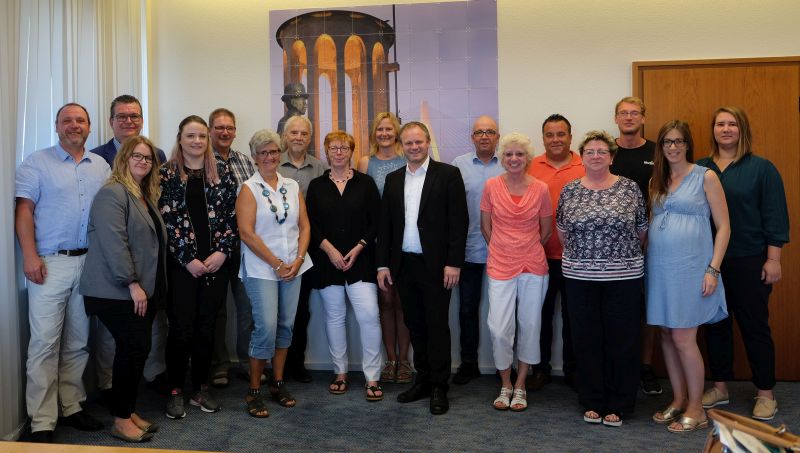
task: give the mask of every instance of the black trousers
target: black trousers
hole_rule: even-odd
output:
[[[443,280],[430,276],[421,254],[403,253],[403,259],[396,280],[399,295],[403,310],[405,323],[409,330],[414,354],[414,366],[417,372],[416,383],[441,387],[446,391],[451,371],[451,341],[449,325],[449,305],[452,291],[444,288]]]
[[[96,306],[96,315],[109,331],[115,340],[115,355],[113,363],[112,386],[111,392],[112,396],[110,411],[112,416],[128,419],[135,411],[139,384],[142,378],[145,363],[151,347],[151,333],[153,320],[157,310],[152,301],[148,302],[148,309],[144,318],[134,313],[133,301],[113,300],[85,296],[86,301]]]
[[[587,410],[592,410],[602,414],[614,413],[619,415],[628,414],[634,410],[640,371],[639,339],[641,312],[640,298],[642,279],[607,281],[590,281],[565,278],[572,335],[577,368],[577,385],[580,404]]]
[[[287,352],[286,370],[294,370],[305,366],[305,355],[308,339],[308,325],[310,321],[310,312],[309,303],[311,292],[313,288],[312,277],[312,272],[304,272],[301,277],[301,287],[297,306],[297,310],[292,335],[292,343]]]
[[[200,390],[200,386],[207,383],[209,376],[213,351],[216,316],[227,295],[228,273],[227,265],[223,265],[221,269],[213,274],[195,278],[182,266],[171,266],[169,270],[170,286],[170,293],[167,299],[167,312],[169,327],[166,349],[167,370],[170,387],[180,389],[184,386],[189,359],[191,358],[191,383],[194,391]]]
[[[773,285],[765,285],[761,279],[761,270],[767,256],[761,254],[756,256],[723,259],[721,269],[729,317],[716,323],[705,326],[705,335],[708,351],[708,357],[712,380],[716,382],[733,380],[733,342],[732,317],[736,319],[741,333],[752,375],[753,382],[758,389],[769,390],[775,386],[775,349],[769,324],[768,300]]]
[[[477,365],[478,361],[480,304],[482,293],[482,286],[485,263],[477,263],[465,262],[461,270],[459,282],[459,316],[461,359],[461,363],[469,363]]]
[[[550,364],[552,353],[553,321],[557,295],[561,294],[562,334],[562,347],[563,369],[564,373],[574,372],[576,365],[572,343],[571,328],[566,291],[566,284],[562,272],[562,261],[558,259],[547,259],[549,270],[549,285],[543,303],[542,310],[540,340],[540,348],[541,360],[539,364],[533,365],[533,369],[549,374],[552,368]]]

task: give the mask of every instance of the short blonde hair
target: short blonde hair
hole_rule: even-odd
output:
[[[586,134],[580,143],[579,148],[580,155],[583,156],[585,146],[588,142],[596,140],[604,142],[608,145],[610,154],[613,159],[618,149],[618,147],[612,135],[607,132],[603,130],[594,130],[586,133]]]
[[[646,109],[644,102],[638,97],[633,96],[623,97],[620,101],[618,101],[615,107],[615,116],[618,112],[620,107],[623,103],[628,103],[637,105],[640,109],[643,117],[645,115]]]
[[[527,135],[517,132],[513,132],[502,137],[499,143],[498,149],[499,155],[502,161],[502,156],[508,147],[515,145],[521,146],[526,151],[526,167],[533,160],[534,154],[534,148],[531,140]]]

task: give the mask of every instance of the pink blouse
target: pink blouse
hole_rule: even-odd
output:
[[[553,213],[547,185],[538,179],[533,181],[517,204],[513,199],[501,175],[486,181],[480,207],[481,211],[490,213],[492,228],[491,239],[489,243],[486,269],[488,276],[496,280],[509,280],[523,273],[531,273],[537,275],[546,275],[549,270],[541,240],[539,221],[541,217],[551,217]]]

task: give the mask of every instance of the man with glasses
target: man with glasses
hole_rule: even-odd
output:
[[[131,95],[125,94],[117,97],[111,102],[109,123],[114,135],[108,142],[89,151],[103,157],[112,169],[115,156],[125,140],[130,137],[140,135],[144,123],[141,105],[138,99]],[[101,392],[101,403],[107,404],[111,394],[113,361],[115,353],[115,343],[110,331],[94,316],[91,322],[91,333],[98,388]],[[167,323],[164,311],[160,310],[156,315],[153,322],[151,351],[147,359],[143,374],[147,385],[159,393],[165,394],[169,391],[166,379],[166,366],[164,354],[167,330]],[[162,149],[157,149],[158,161],[152,164],[157,166],[164,163],[166,158]]]
[[[125,94],[117,97],[111,102],[109,123],[115,136],[108,142],[89,151],[102,156],[109,165],[113,167],[113,161],[119,148],[127,137],[140,135],[144,123],[141,104],[135,96]],[[157,149],[158,161],[154,165],[162,165],[166,160],[165,154],[161,149]]]
[[[281,144],[282,154],[280,163],[277,171],[284,177],[297,181],[304,198],[307,193],[309,184],[311,180],[323,174],[328,168],[328,164],[319,160],[308,152],[311,142],[313,130],[310,120],[304,116],[292,116],[285,123],[285,127],[281,136]],[[305,367],[305,352],[307,344],[307,331],[310,318],[309,304],[310,294],[312,289],[311,272],[306,272],[301,276],[302,281],[293,331],[292,343],[288,350],[285,374],[299,382],[306,383],[311,382],[312,377]]]
[[[216,159],[228,163],[232,171],[237,189],[256,172],[255,166],[248,156],[231,148],[236,135],[236,119],[234,114],[226,108],[218,108],[210,113],[208,121],[212,146]],[[238,358],[238,376],[249,381],[249,359],[248,350],[253,323],[251,305],[243,285],[238,276],[240,265],[240,244],[237,240],[228,265],[230,285],[236,314],[236,354]],[[215,387],[227,387],[229,383],[228,370],[230,363],[226,341],[227,304],[222,304],[218,313],[216,325],[212,362],[214,370],[211,382]]]
[[[453,384],[462,385],[481,375],[478,363],[479,331],[479,319],[483,277],[487,255],[487,244],[480,230],[480,204],[486,179],[502,174],[504,170],[495,154],[497,145],[500,138],[496,121],[488,116],[481,116],[473,124],[471,137],[475,150],[456,157],[451,163],[460,170],[465,186],[469,223],[465,254],[465,262],[461,270],[461,276],[459,284],[459,315],[461,363],[453,379]]]
[[[563,345],[562,352],[562,368],[565,383],[574,388],[576,371],[576,365],[572,342],[566,295],[565,282],[562,271],[562,260],[563,246],[557,235],[555,222],[553,222],[553,232],[544,248],[548,264],[549,284],[543,303],[540,342],[541,362],[532,366],[533,372],[526,385],[529,391],[538,391],[551,381],[551,367],[550,363],[552,351],[553,325],[556,297],[560,294]],[[571,123],[561,114],[554,114],[545,119],[542,125],[542,133],[545,153],[534,158],[528,169],[528,173],[547,184],[553,208],[557,207],[561,191],[566,184],[585,175],[585,169],[579,154],[571,150]]]
[[[84,146],[90,131],[89,115],[84,106],[70,102],[57,111],[55,129],[59,140],[55,146],[36,151],[25,158],[16,173],[16,187],[15,228],[23,258],[23,269],[26,279],[30,336],[27,354],[26,408],[31,420],[31,441],[51,443],[56,423],[89,431],[102,429],[103,424],[83,411],[81,404],[86,398],[82,376],[88,361],[89,322],[78,287],[87,252],[89,212],[94,197],[110,176],[109,165],[97,155],[86,151]]]
[[[642,193],[644,199],[649,209],[649,181],[652,175],[655,143],[642,137],[642,130],[645,123],[645,105],[639,97],[625,97],[616,104],[615,111],[615,121],[621,134],[616,140],[618,150],[610,168],[611,173],[629,178],[636,182]],[[651,366],[657,331],[655,327],[644,324],[642,330],[641,349],[641,367],[640,386],[643,393],[654,396],[662,394],[663,390],[656,378]],[[644,293],[642,293],[642,303],[644,308]]]

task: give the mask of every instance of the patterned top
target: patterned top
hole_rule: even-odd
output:
[[[186,182],[181,180],[180,175],[170,162],[160,167],[161,188],[162,192],[158,204],[166,227],[169,256],[177,261],[181,266],[185,266],[197,257],[197,248],[186,199]],[[236,185],[228,165],[218,160],[217,165],[220,182],[213,185],[206,183],[204,187],[211,240],[211,252],[220,251],[230,258],[237,238],[235,223],[235,215]]]
[[[601,190],[595,190],[584,187],[579,179],[567,184],[561,192],[556,217],[557,228],[564,236],[562,263],[563,276],[575,279],[601,281],[634,279],[644,276],[644,259],[638,234],[647,230],[648,221],[643,197],[635,182],[624,177],[620,177],[611,187]]]
[[[214,149],[214,155],[218,161],[226,162],[229,166],[235,181],[237,189],[248,179],[254,174],[256,170],[254,164],[250,158],[244,154],[232,149],[230,149],[227,161]]]
[[[397,156],[388,160],[382,160],[373,155],[368,160],[367,175],[371,176],[375,182],[380,195],[382,196],[385,183],[385,179],[388,174],[406,164],[406,159],[402,156]]]

